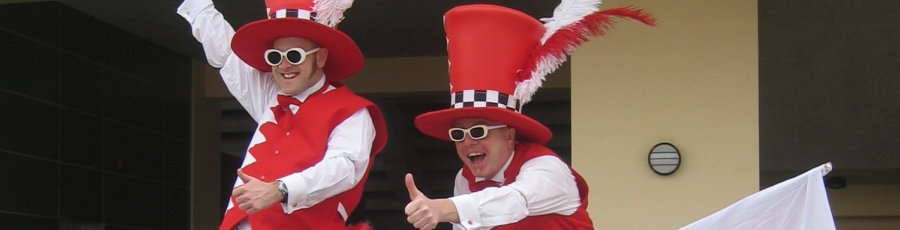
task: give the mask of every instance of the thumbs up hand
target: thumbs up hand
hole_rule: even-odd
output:
[[[435,228],[439,222],[458,222],[458,217],[454,203],[448,199],[430,199],[423,194],[416,186],[412,175],[408,173],[405,179],[406,185],[411,201],[405,208],[405,213],[408,217],[408,222],[418,229],[423,230],[430,230]]]
[[[415,184],[413,177],[411,173],[407,173],[405,179],[406,186],[411,200],[414,200],[421,196],[427,199],[421,191],[419,191]]]
[[[259,212],[282,200],[283,196],[278,189],[278,183],[266,183],[244,173],[239,168],[237,171],[238,177],[245,183],[233,189],[232,194],[235,198],[238,207],[249,215]]]

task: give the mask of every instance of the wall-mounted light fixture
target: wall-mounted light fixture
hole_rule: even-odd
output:
[[[673,145],[669,143],[659,143],[652,148],[649,154],[648,158],[648,162],[652,170],[656,173],[660,175],[669,175],[675,172],[679,168],[681,161],[681,157],[679,152],[677,148]]]

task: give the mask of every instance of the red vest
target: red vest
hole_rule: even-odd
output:
[[[581,204],[578,208],[572,215],[566,216],[555,214],[549,214],[537,216],[528,216],[517,222],[505,225],[499,226],[492,228],[496,230],[533,229],[552,230],[592,230],[594,229],[589,215],[586,210],[588,203],[588,185],[580,175],[572,169],[576,182],[579,193]],[[503,184],[509,184],[515,182],[517,176],[523,164],[529,160],[537,157],[549,155],[559,157],[551,150],[538,144],[527,142],[517,143],[515,154],[512,160],[504,173],[505,180]],[[464,164],[462,173],[469,183],[469,188],[471,192],[475,192],[480,191],[486,187],[480,184],[476,184],[474,175]]]
[[[293,118],[283,124],[268,122],[260,126],[258,131],[265,136],[265,141],[250,148],[249,153],[257,160],[242,169],[243,172],[264,182],[272,182],[279,178],[307,169],[323,159],[329,137],[333,129],[339,124],[361,109],[366,108],[371,116],[376,132],[368,167],[364,177],[357,185],[349,190],[321,202],[311,207],[294,211],[290,214],[285,214],[281,205],[277,203],[264,210],[249,216],[250,225],[254,230],[285,229],[345,229],[345,221],[338,211],[338,203],[342,204],[348,215],[353,212],[360,200],[363,192],[363,188],[375,157],[385,146],[387,138],[386,126],[381,112],[378,107],[367,100],[356,95],[341,84],[331,83],[337,88],[324,94],[318,93],[311,95],[302,103]],[[220,230],[231,229],[248,215],[236,206],[226,212]],[[272,110],[277,120],[281,113],[288,112],[276,105]],[[232,203],[237,203],[232,195]]]

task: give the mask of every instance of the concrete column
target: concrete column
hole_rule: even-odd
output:
[[[191,140],[191,169],[190,173],[191,179],[190,189],[191,197],[191,229],[201,230],[218,228],[222,215],[221,210],[223,206],[219,200],[221,156],[220,147],[221,140],[220,136],[221,114],[219,100],[208,96],[211,82],[216,81],[207,80],[213,76],[218,76],[217,70],[212,68],[203,60],[193,59],[192,85]],[[220,79],[218,84],[222,84]]]

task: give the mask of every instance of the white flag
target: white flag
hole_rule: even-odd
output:
[[[753,194],[713,214],[681,228],[681,230],[707,230],[711,229],[720,230],[764,229],[771,230],[834,230],[835,227],[832,214],[826,193],[822,176],[831,171],[831,165],[829,163],[812,169],[803,174],[785,181]]]

